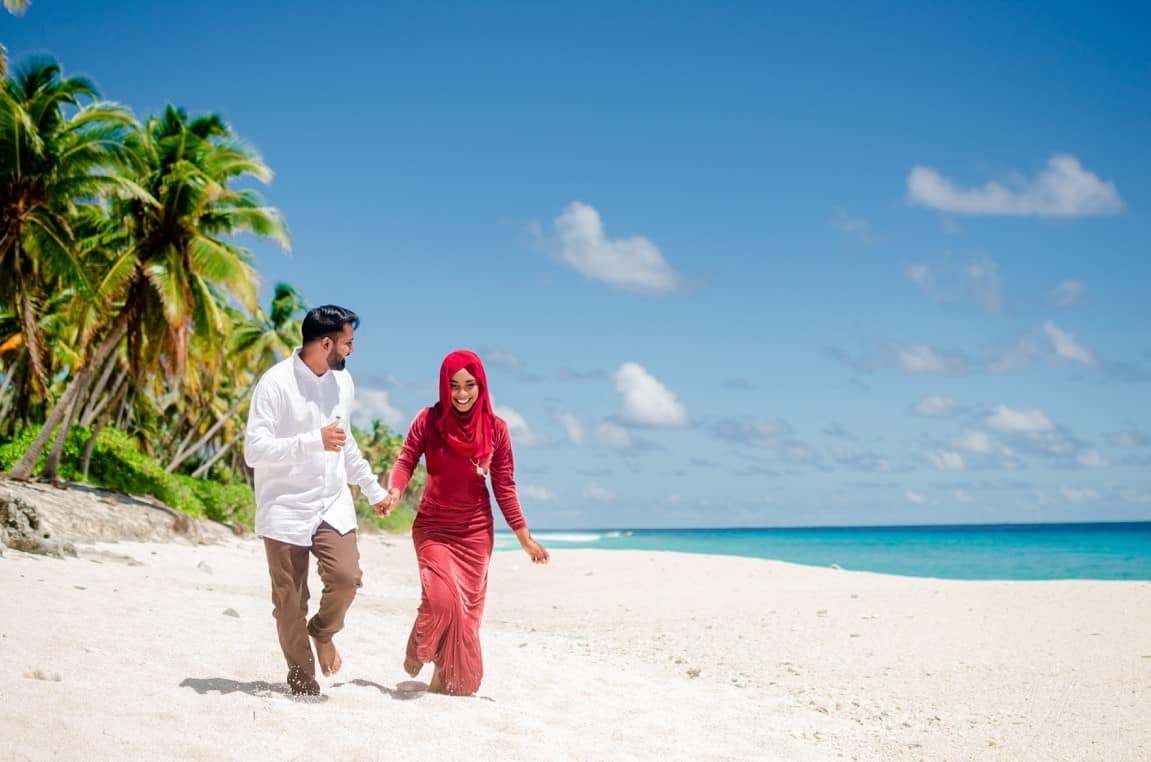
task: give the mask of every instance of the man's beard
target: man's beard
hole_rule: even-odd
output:
[[[339,357],[334,348],[329,353],[327,360],[328,368],[334,370],[344,370],[346,365],[346,357]]]

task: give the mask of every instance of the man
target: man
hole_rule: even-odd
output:
[[[315,678],[315,660],[325,676],[338,672],[342,662],[331,638],[343,628],[345,614],[361,584],[354,506],[348,483],[356,483],[380,514],[388,512],[387,494],[346,429],[354,398],[354,384],[344,364],[351,353],[359,319],[351,310],[329,305],[310,310],[302,324],[303,346],[263,374],[254,391],[245,435],[244,456],[255,475],[256,533],[264,540],[280,646],[288,665],[288,685],[293,695],[319,695],[321,689]],[[309,594],[307,584],[309,553],[315,555],[323,588],[319,611],[307,621]],[[309,637],[315,644],[315,659]]]

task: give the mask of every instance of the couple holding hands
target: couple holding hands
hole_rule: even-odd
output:
[[[256,532],[265,544],[278,636],[288,667],[287,683],[293,695],[319,695],[315,663],[326,676],[340,670],[341,659],[332,641],[361,583],[354,504],[348,484],[356,483],[381,517],[396,507],[422,455],[429,475],[412,530],[423,593],[402,666],[414,678],[427,662],[435,664],[428,690],[453,695],[471,695],[478,689],[483,672],[478,632],[483,612],[494,527],[487,480],[507,523],[534,563],[548,563],[549,552],[531,537],[516,494],[511,443],[506,422],[494,415],[484,368],[478,356],[462,349],[446,356],[439,372],[439,402],[420,411],[412,422],[384,489],[342,423],[349,420],[355,387],[344,365],[353,350],[358,317],[345,308],[328,305],[310,310],[302,324],[302,347],[264,373],[254,391],[245,436],[244,455],[255,476]],[[315,555],[323,588],[318,612],[308,620],[308,556]]]

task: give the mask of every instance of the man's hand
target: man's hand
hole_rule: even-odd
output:
[[[324,450],[337,452],[341,450],[346,441],[347,434],[340,425],[340,420],[338,419],[320,429]]]
[[[382,500],[374,505],[377,516],[382,518],[388,516],[399,502],[402,496],[400,490],[393,487],[389,491],[387,496]]]

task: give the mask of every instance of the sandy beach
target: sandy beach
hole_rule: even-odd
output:
[[[554,550],[550,567],[534,567],[519,551],[494,555],[484,632],[486,676],[478,696],[464,700],[425,693],[430,667],[412,682],[399,667],[419,592],[413,550],[404,537],[369,535],[360,538],[365,584],[337,641],[345,663],[339,675],[321,679],[325,695],[317,702],[288,697],[271,612],[262,546],[256,539],[201,535],[213,542],[76,542],[76,557],[54,558],[5,549],[0,560],[0,733],[3,759],[422,759],[1135,760],[1151,758],[1151,638],[1151,582],[977,582],[903,578],[750,559],[623,551]],[[313,608],[321,585],[312,574]]]

